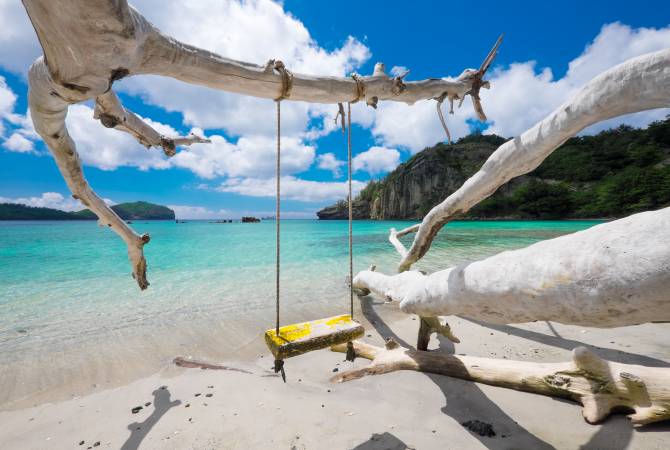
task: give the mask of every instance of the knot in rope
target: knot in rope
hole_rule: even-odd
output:
[[[275,60],[273,68],[281,75],[282,79],[282,85],[281,92],[279,97],[275,98],[275,101],[280,101],[284,99],[289,98],[292,89],[293,83],[293,74],[286,68],[284,63],[280,60]]]
[[[355,99],[349,102],[351,104],[358,102],[360,99],[365,97],[365,86],[362,78],[357,73],[353,73],[349,76],[355,81],[356,85],[357,94]]]

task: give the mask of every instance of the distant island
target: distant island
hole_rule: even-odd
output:
[[[464,219],[559,219],[616,218],[643,211],[657,209],[670,205],[670,116],[664,120],[655,122],[644,129],[622,126],[591,136],[573,137],[551,154],[538,168],[526,175],[513,179],[464,215]],[[451,145],[441,143],[417,153],[380,181],[371,181],[353,201],[353,214],[355,219],[420,219],[433,207],[461,186],[506,139],[495,135],[474,134],[463,138]],[[317,212],[319,219],[346,219],[348,214],[347,202],[342,200]]]
[[[96,220],[97,218],[94,213],[87,209],[74,212],[69,212],[50,208],[40,207],[33,207],[21,204],[8,203],[0,204],[0,220]],[[122,203],[112,206],[112,208],[119,216],[122,220],[175,220],[175,212],[168,207],[141,201],[136,202]]]

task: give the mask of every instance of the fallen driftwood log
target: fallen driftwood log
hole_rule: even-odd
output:
[[[428,352],[404,348],[390,338],[384,349],[355,340],[354,347],[356,355],[372,361],[368,366],[339,373],[330,380],[334,382],[345,382],[371,375],[378,375],[401,370],[409,370],[439,374],[492,385],[549,396],[566,398],[582,404],[584,419],[590,423],[599,423],[612,413],[629,411],[632,424],[639,425],[670,419],[670,368],[649,367],[611,362],[600,358],[584,347],[574,348],[572,361],[559,363],[541,363],[454,355],[438,352]],[[337,352],[346,352],[346,344],[331,348]]]
[[[400,308],[405,312],[426,316],[459,315],[492,323],[504,324],[530,322],[541,320],[586,326],[613,327],[670,320],[670,207],[656,211],[649,211],[595,226],[579,232],[540,242],[519,250],[507,251],[482,260],[464,264],[427,275],[417,271],[407,271],[392,276],[369,270],[358,273],[354,279],[354,288],[371,291],[384,298],[400,302]]]

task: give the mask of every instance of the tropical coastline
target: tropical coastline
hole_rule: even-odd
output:
[[[569,0],[558,5],[505,2],[414,2],[399,9],[373,2],[303,2],[292,0],[113,0],[0,1],[0,377],[0,450],[217,450],[221,449],[360,450],[553,450],[664,450],[670,448],[670,19],[668,6],[657,0],[641,7],[617,0],[601,5]]]
[[[152,272],[151,289],[140,293],[128,278],[124,253],[109,230],[88,222],[5,222],[0,225],[0,282],[4,286],[0,300],[0,369],[3,385],[0,418],[9,425],[0,434],[0,441],[23,448],[64,447],[99,444],[111,448],[131,448],[140,442],[148,448],[180,447],[188,444],[225,448],[273,442],[279,446],[318,446],[318,423],[332,416],[340,418],[328,428],[337,436],[332,448],[351,448],[368,441],[390,445],[435,446],[449,434],[455,445],[471,446],[491,439],[464,432],[459,422],[487,418],[507,446],[562,445],[599,439],[597,429],[580,421],[573,405],[556,406],[552,399],[524,394],[524,408],[515,407],[506,391],[483,386],[466,388],[467,382],[399,374],[349,385],[344,391],[327,379],[350,364],[327,350],[287,362],[287,386],[270,371],[271,362],[261,334],[273,321],[272,253],[274,223],[215,225],[202,220],[185,223],[140,221],[136,224],[157,236],[149,253]],[[595,345],[594,349],[625,362],[670,366],[670,356],[662,337],[667,324],[652,324],[608,330],[540,323],[497,327],[452,317],[448,320],[463,343],[456,345],[432,338],[431,348],[450,348],[452,352],[531,361],[558,361],[569,357],[570,346],[561,344],[554,332],[571,341]],[[346,221],[297,220],[284,222],[286,239],[282,299],[287,323],[335,314],[346,310],[347,295],[343,269],[346,258]],[[450,222],[418,268],[432,271],[592,226],[594,221],[467,222]],[[380,342],[391,333],[410,343],[415,337],[417,322],[399,312],[396,306],[367,298],[356,302],[355,315],[366,325],[366,341]],[[358,220],[354,225],[356,271],[374,262],[390,272],[396,257],[385,239],[388,229],[403,222]],[[391,418],[375,413],[387,390],[405,385],[402,396],[413,406]],[[575,430],[570,438],[543,428],[544,421],[530,415],[527,408],[552,411],[554,419]],[[178,356],[217,363],[244,371],[181,369],[171,362]],[[445,400],[436,387],[443,389],[450,412],[423,423],[419,412],[429,404],[439,409]],[[494,403],[505,405],[505,413],[493,415],[468,408],[457,410],[476,397],[486,411]],[[625,437],[647,449],[659,444],[661,437],[648,433]],[[287,411],[311,411],[287,432],[281,432]],[[262,418],[266,425],[260,432],[250,417]],[[420,438],[412,431],[417,427],[430,429]],[[33,272],[33,259],[41,259],[40,272]],[[636,354],[630,353],[630,342],[636,342]],[[457,392],[466,389],[467,403]],[[238,436],[219,432],[221,426]],[[70,253],[66,261],[59,256],[66,250]],[[141,429],[127,429],[134,421]],[[143,406],[136,415],[130,409]],[[243,392],[234,386],[245,384]],[[355,367],[366,364],[357,359]]]

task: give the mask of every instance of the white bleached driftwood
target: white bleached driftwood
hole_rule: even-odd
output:
[[[412,226],[400,231],[391,230],[389,239],[401,256],[399,271],[407,270],[427,252],[434,238],[442,227],[454,217],[466,212],[479,202],[492,194],[501,186],[513,178],[531,171],[540,165],[542,161],[569,138],[588,126],[613,117],[640,111],[670,106],[670,48],[629,60],[599,75],[582,88],[576,95],[534,126],[519,136],[503,144],[491,155],[478,172],[471,177],[456,191],[429,211],[420,224]],[[406,249],[398,238],[412,232],[417,232],[410,248]]]
[[[163,34],[125,1],[95,0],[22,0],[45,54],[32,65],[29,78],[31,115],[36,129],[51,151],[74,197],[78,199],[126,241],[135,279],[143,290],[148,286],[143,246],[149,241],[148,235],[138,236],[94,193],[84,177],[75,144],[69,136],[65,124],[68,105],[89,100],[96,101],[95,117],[105,126],[128,132],[144,145],[161,147],[168,156],[174,155],[176,146],[206,141],[196,136],[173,138],[163,136],[134,114],[123,107],[112,90],[114,82],[126,76],[149,74],[168,76],[189,83],[262,98],[295,100],[316,103],[338,103],[365,100],[368,105],[375,107],[379,101],[390,100],[411,104],[422,99],[461,100],[470,95],[479,118],[485,119],[478,94],[481,87],[489,87],[483,76],[495,56],[500,40],[478,70],[465,70],[457,80],[434,79],[412,82],[402,81],[405,75],[390,77],[385,72],[383,64],[378,63],[372,76],[329,77],[292,74],[279,60],[260,65],[237,61],[180,42]]]
[[[400,309],[423,316],[460,315],[493,323],[509,324],[543,320],[597,327],[611,327],[670,320],[670,207],[660,210],[641,213],[600,225],[572,234],[536,243],[524,249],[504,252],[482,260],[453,267],[427,275],[417,271],[407,271],[391,276],[372,271],[359,272],[354,279],[354,286],[400,302]]]
[[[338,373],[331,381],[344,382],[370,375],[377,375],[402,370],[409,370],[433,373],[549,396],[566,398],[581,403],[585,420],[590,423],[599,423],[613,412],[630,411],[629,417],[635,426],[670,419],[670,389],[668,385],[670,369],[617,363],[604,360],[585,348],[580,346],[574,350],[572,361],[557,363],[541,363],[455,355],[438,352],[427,352],[403,348],[392,340],[388,340],[384,349],[358,341],[353,342],[356,355],[373,361],[367,366]],[[332,347],[333,351],[346,352],[346,344]]]

